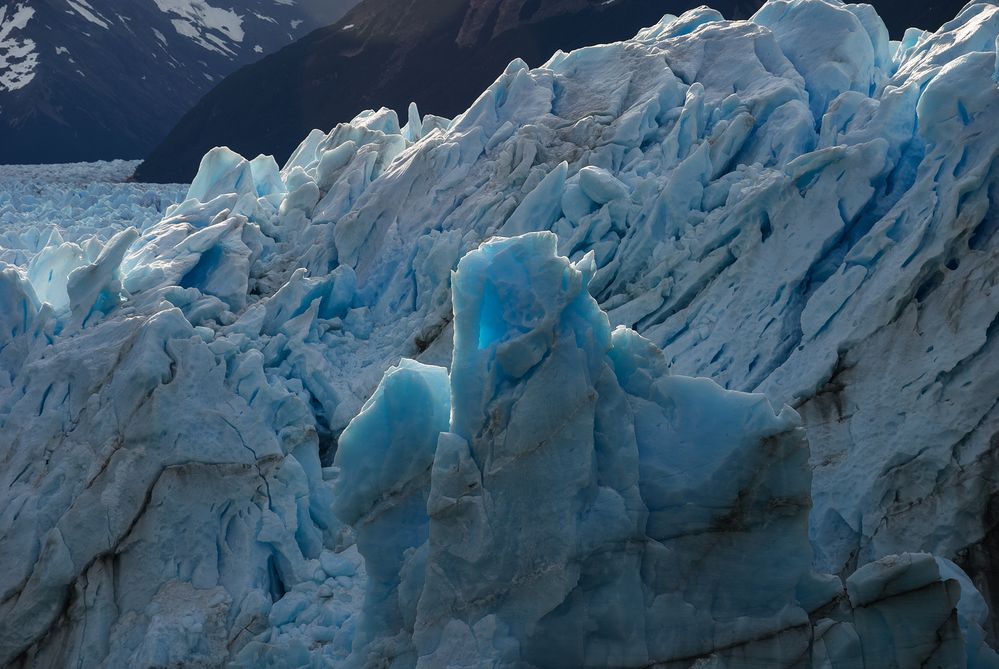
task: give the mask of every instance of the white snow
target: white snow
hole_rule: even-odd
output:
[[[110,22],[102,16],[85,0],[66,0],[67,4],[78,14],[88,21],[106,29],[110,28]]]
[[[38,58],[34,40],[26,37],[18,37],[16,32],[24,30],[35,13],[34,9],[27,4],[19,2],[13,5],[5,4],[0,7],[0,92],[18,90],[27,85],[34,79]]]
[[[203,0],[153,0],[160,11],[181,17],[171,21],[178,34],[192,39],[205,49],[230,56],[234,54],[233,45],[225,43],[226,39],[231,43],[241,43],[245,35],[242,25],[243,18],[233,10],[215,7]]]

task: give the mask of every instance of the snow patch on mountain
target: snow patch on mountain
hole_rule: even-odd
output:
[[[35,41],[24,37],[18,37],[17,32],[25,29],[36,11],[29,5],[21,2],[16,4],[0,6],[0,91],[11,91],[23,88],[34,79],[38,58]]]
[[[192,39],[206,49],[234,56],[234,51],[222,38],[237,43],[241,43],[245,35],[242,25],[243,17],[233,10],[215,7],[203,0],[154,0],[157,7],[165,13],[178,15],[182,18],[172,19],[171,23],[179,34]]]
[[[88,21],[105,29],[110,28],[110,22],[102,16],[85,0],[66,0],[70,7],[81,16]]]

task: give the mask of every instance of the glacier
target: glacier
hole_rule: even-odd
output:
[[[215,148],[188,189],[67,181],[46,195],[31,192],[32,172],[0,194],[0,666],[493,667],[497,666],[830,667],[995,666],[999,500],[999,294],[999,5],[973,1],[935,34],[912,30],[895,43],[872,8],[829,0],[770,0],[750,21],[727,21],[708,7],[669,17],[623,42],[558,54],[536,70],[517,60],[456,119],[376,109],[305,139],[286,165]]]
[[[452,281],[455,321],[449,395],[446,369],[407,360],[388,372],[368,403],[344,431],[337,457],[334,513],[356,529],[356,544],[368,567],[368,587],[349,666],[517,666],[562,667],[689,666],[695,658],[711,657],[707,666],[793,666],[796,659],[811,656],[812,666],[956,666],[999,661],[990,650],[962,644],[955,607],[963,595],[929,554],[896,556],[865,566],[846,579],[846,593],[837,577],[814,572],[807,530],[810,484],[808,449],[797,414],[786,406],[777,414],[764,396],[724,390],[712,381],[669,374],[663,352],[631,329],[614,329],[586,288],[595,268],[592,253],[575,265],[556,255],[557,237],[548,232],[492,240],[462,258]],[[391,464],[372,468],[370,456]]]

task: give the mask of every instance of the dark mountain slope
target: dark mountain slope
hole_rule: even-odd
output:
[[[150,151],[182,116],[209,88],[235,70],[342,16],[357,0],[301,0],[293,4],[283,0],[133,0],[23,0],[0,2],[0,163],[33,163],[140,157]]]

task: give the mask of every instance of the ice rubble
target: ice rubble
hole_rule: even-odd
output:
[[[999,188],[999,6],[973,2],[935,35],[915,31],[893,44],[871,8],[828,0],[771,0],[751,22],[728,22],[704,7],[663,21],[626,42],[561,53],[536,71],[517,61],[453,122],[411,110],[405,127],[386,109],[307,137],[285,167],[218,148],[207,155],[186,199],[154,223],[109,213],[73,224],[74,211],[23,195],[0,249],[0,434],[0,664],[112,666],[325,666],[396,658],[397,666],[569,665],[766,666],[908,666],[913,660],[992,667],[995,545],[999,296],[995,295]],[[757,391],[799,410],[812,461],[793,411],[686,376],[707,376],[732,391]],[[19,219],[36,206],[43,223]]]

